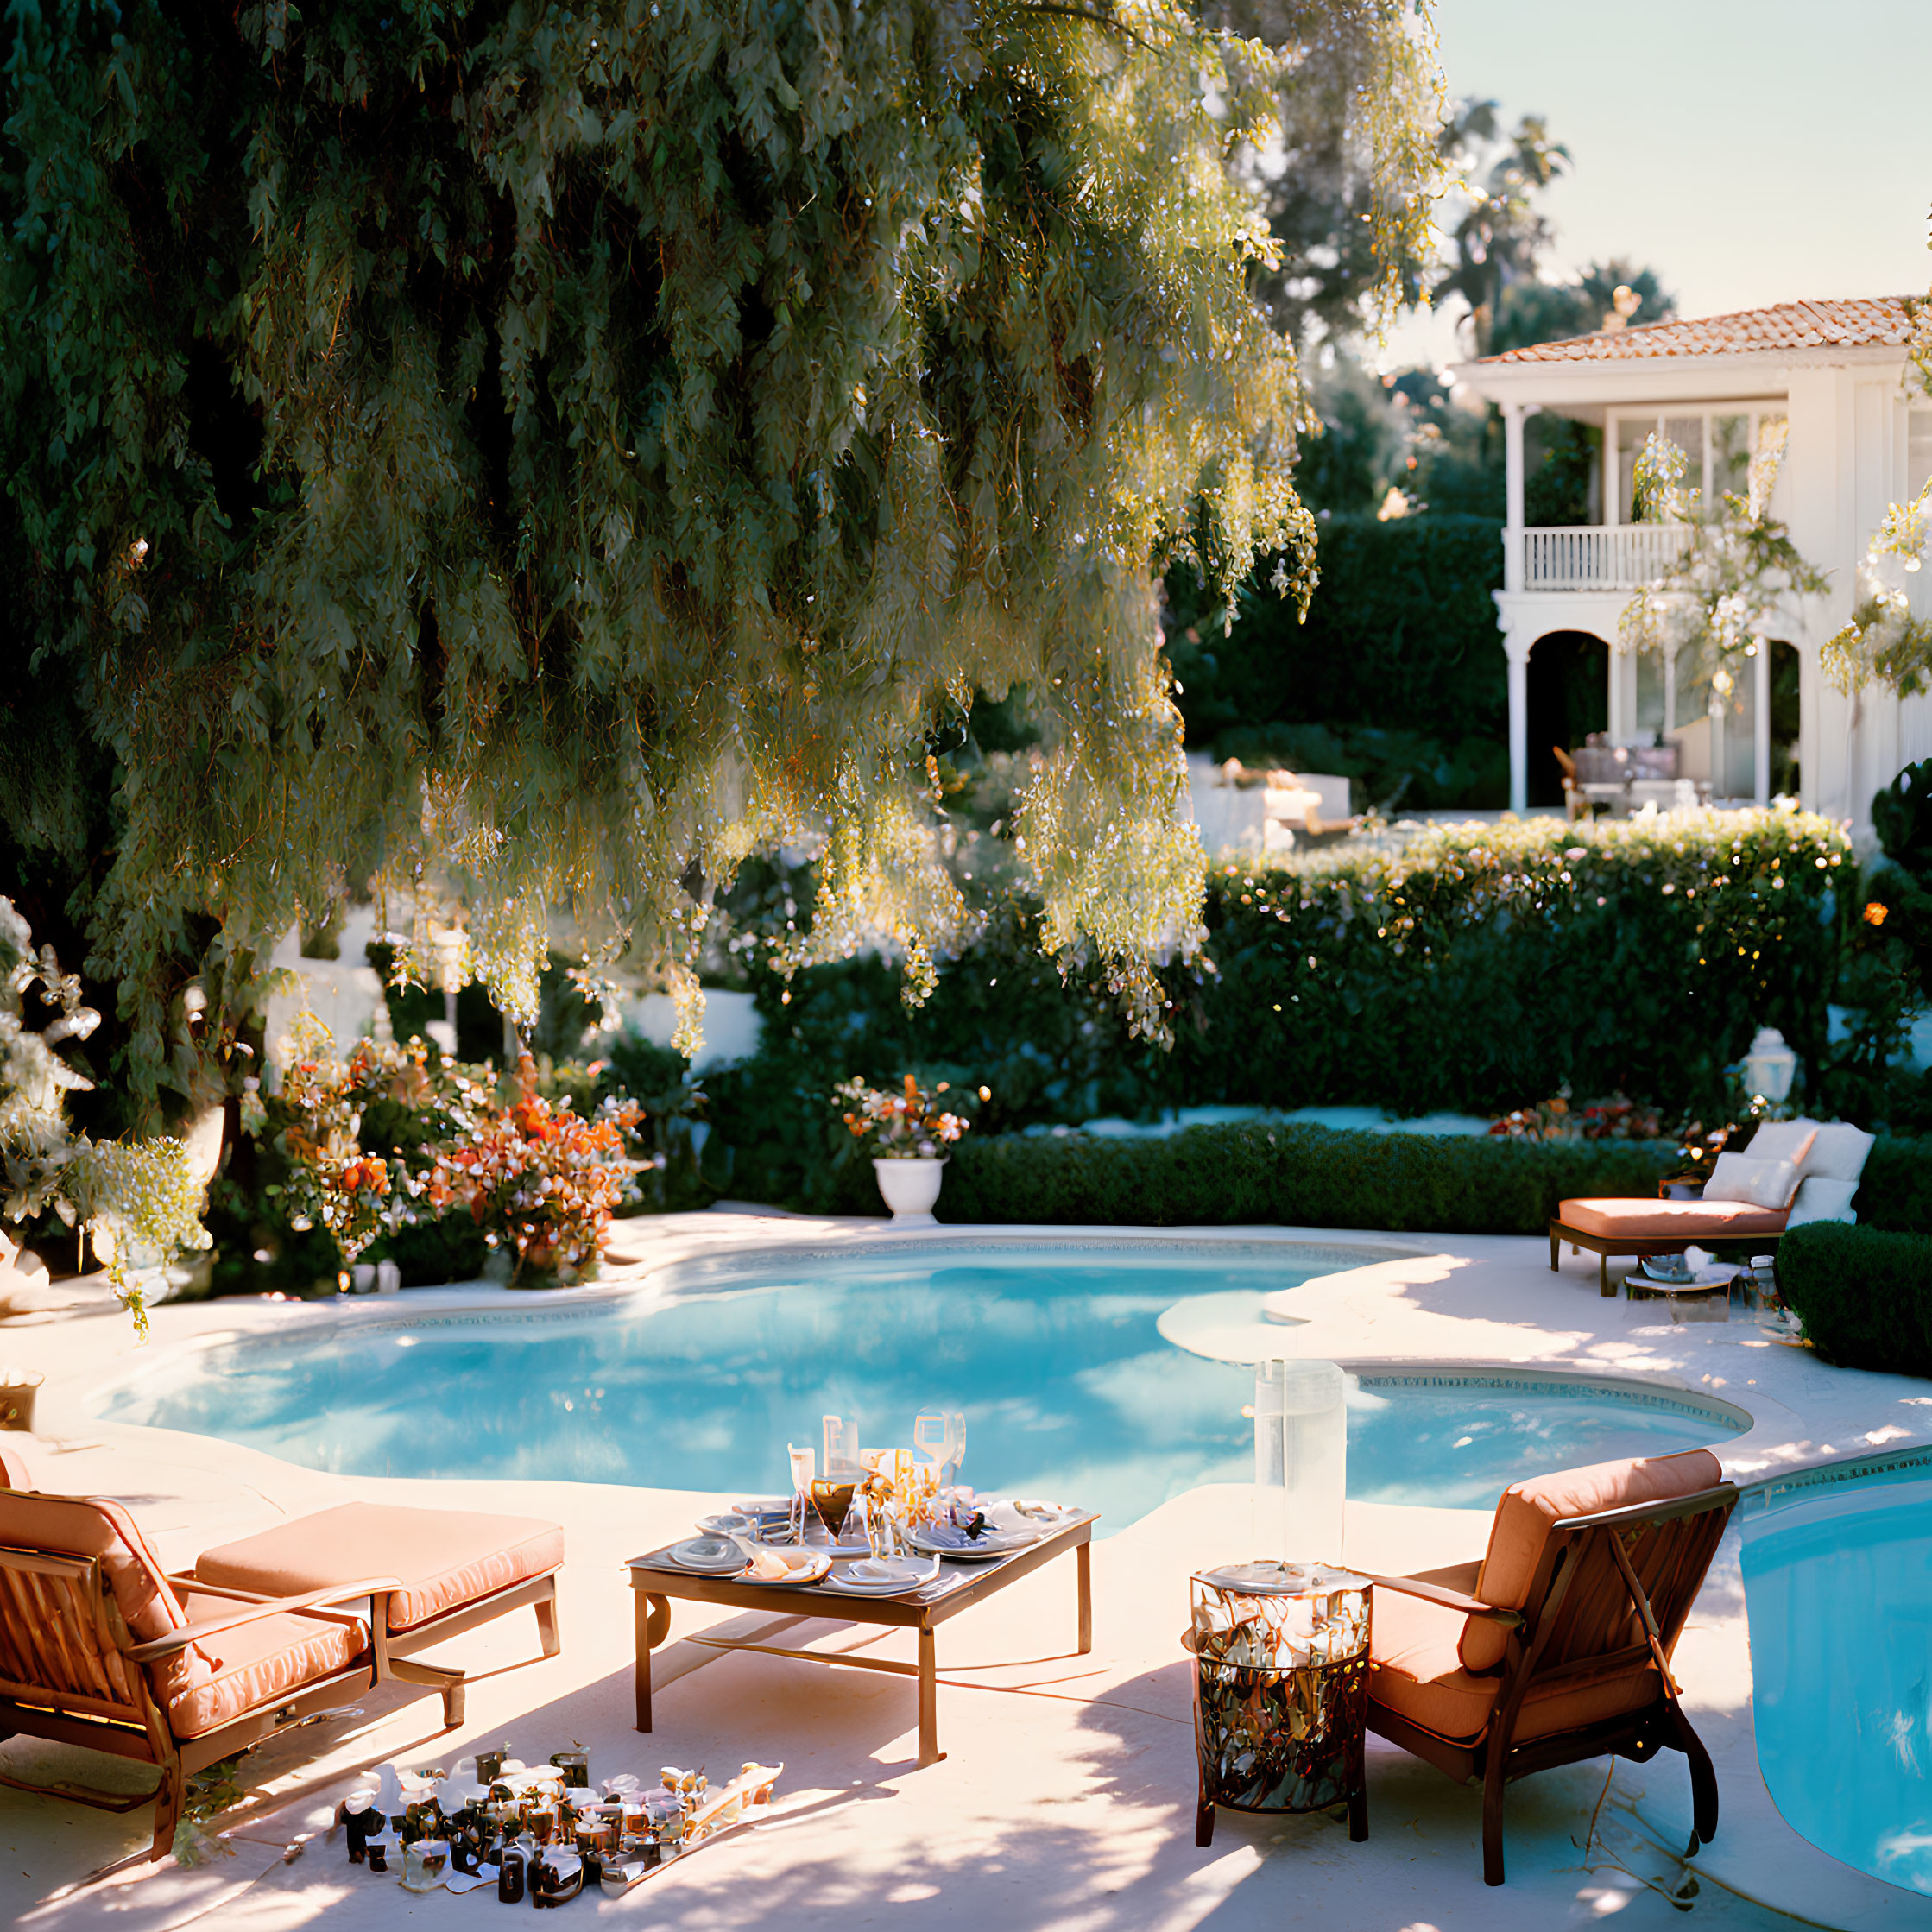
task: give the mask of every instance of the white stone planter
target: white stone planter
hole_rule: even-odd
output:
[[[904,1224],[932,1224],[936,1219],[931,1210],[940,1194],[946,1159],[914,1158],[906,1159],[875,1158],[873,1162],[880,1191],[895,1222]]]

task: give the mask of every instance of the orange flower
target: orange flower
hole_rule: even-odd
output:
[[[1863,911],[1863,918],[1866,923],[1876,928],[1882,925],[1889,915],[1889,908],[1878,902],[1873,901],[1866,904]]]

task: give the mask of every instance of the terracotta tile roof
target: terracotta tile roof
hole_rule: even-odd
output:
[[[1793,302],[1695,320],[1671,320],[1532,345],[1484,358],[1477,366],[1637,359],[1837,348],[1902,347],[1910,340],[1914,328],[1906,297],[1878,298]]]

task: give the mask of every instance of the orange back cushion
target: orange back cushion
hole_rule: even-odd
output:
[[[24,1493],[10,1488],[0,1491],[0,1544],[51,1554],[98,1559],[116,1603],[136,1642],[150,1641],[186,1627],[187,1619],[157,1559],[128,1513],[113,1500]],[[151,1668],[155,1695],[165,1706],[210,1672],[206,1661],[193,1645]]]
[[[1710,1487],[1723,1481],[1720,1465],[1709,1450],[1694,1449],[1666,1457],[1618,1460],[1530,1479],[1510,1487],[1499,1500],[1488,1545],[1474,1594],[1493,1607],[1524,1609],[1553,1523],[1632,1506],[1671,1500]],[[1473,1671],[1493,1670],[1506,1655],[1507,1634],[1501,1627],[1473,1616],[1466,1625],[1458,1649],[1464,1668]]]

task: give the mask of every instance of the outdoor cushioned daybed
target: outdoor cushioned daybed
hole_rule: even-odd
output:
[[[1720,1153],[1699,1200],[1603,1197],[1564,1199],[1549,1226],[1551,1272],[1556,1272],[1562,1242],[1600,1256],[1600,1293],[1607,1297],[1615,1295],[1607,1266],[1609,1256],[1669,1253],[1730,1241],[1773,1247],[1789,1227],[1810,1219],[1856,1218],[1849,1205],[1875,1137],[1847,1123],[1821,1123],[1803,1118],[1759,1126],[1745,1154]]]

